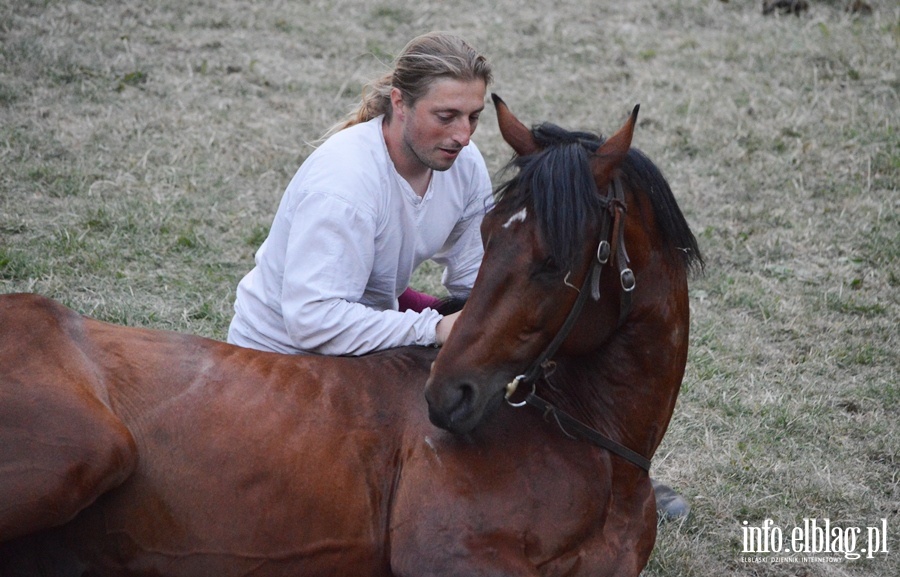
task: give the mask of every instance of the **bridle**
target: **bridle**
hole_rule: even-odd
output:
[[[573,431],[582,438],[625,459],[648,472],[651,464],[649,459],[617,442],[610,439],[536,394],[537,382],[548,374],[554,363],[551,359],[568,336],[577,321],[589,295],[596,302],[600,297],[600,276],[613,254],[617,266],[621,285],[619,323],[620,327],[631,307],[635,279],[624,244],[624,215],[626,211],[624,193],[620,179],[616,177],[609,185],[607,196],[601,198],[604,209],[601,218],[600,239],[595,257],[587,274],[574,304],[565,321],[554,338],[530,366],[526,372],[515,377],[506,387],[506,400],[513,407],[531,406],[541,411],[546,419],[552,416],[567,436],[575,438],[569,431]],[[510,400],[519,385],[531,385],[532,389],[521,402],[514,402]]]

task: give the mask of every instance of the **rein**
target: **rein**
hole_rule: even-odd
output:
[[[568,336],[577,321],[589,294],[596,302],[600,297],[600,278],[602,270],[609,262],[611,255],[615,255],[621,286],[619,323],[620,327],[631,307],[632,293],[635,287],[634,272],[628,267],[629,261],[624,244],[624,224],[622,216],[626,211],[623,188],[618,177],[609,186],[608,196],[604,198],[605,210],[601,223],[600,238],[596,255],[586,276],[575,303],[557,334],[526,372],[516,377],[507,385],[506,400],[513,407],[531,406],[541,411],[545,418],[552,416],[566,435],[575,439],[567,430],[573,430],[582,438],[625,459],[648,472],[651,464],[649,459],[605,436],[595,429],[585,424],[536,394],[537,383],[554,364],[551,359]],[[511,402],[510,398],[522,384],[531,385],[531,390],[522,402]]]

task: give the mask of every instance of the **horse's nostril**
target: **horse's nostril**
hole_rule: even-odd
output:
[[[473,397],[474,397],[474,387],[468,383],[464,383],[459,386],[459,400],[458,405],[470,405]]]
[[[467,429],[466,423],[471,419],[476,395],[475,387],[470,383],[463,382],[448,390],[444,398],[444,402],[435,404],[429,403],[429,418],[434,425],[452,432],[462,432],[461,425]]]
[[[449,413],[449,420],[451,424],[456,424],[466,419],[471,412],[474,395],[474,387],[468,383],[462,383],[457,387],[455,399],[451,406]]]
[[[429,419],[433,425],[437,427],[445,430],[449,430],[449,425],[442,412],[436,410],[434,406],[429,405],[428,410]]]

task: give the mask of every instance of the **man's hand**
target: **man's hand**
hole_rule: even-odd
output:
[[[436,345],[441,346],[445,343],[451,332],[453,326],[461,311],[460,311],[443,317],[438,323],[436,327]]]

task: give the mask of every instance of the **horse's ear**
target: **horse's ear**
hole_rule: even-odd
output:
[[[535,153],[540,149],[530,130],[523,124],[512,114],[504,101],[497,95],[493,93],[491,95],[495,105],[501,134],[504,139],[513,149],[520,156],[526,156]]]
[[[592,172],[599,188],[610,181],[613,172],[624,159],[630,148],[640,104],[636,105],[625,125],[603,143],[598,149],[592,159]]]

